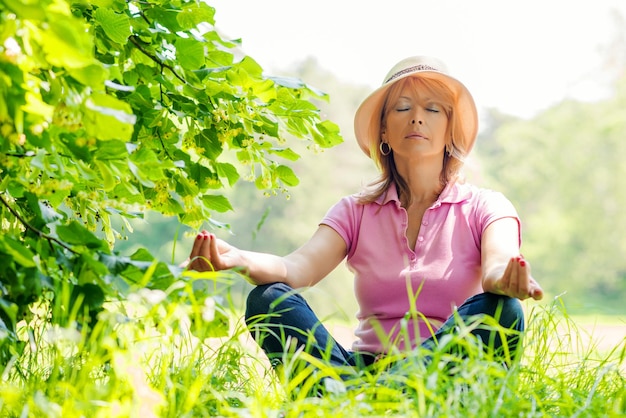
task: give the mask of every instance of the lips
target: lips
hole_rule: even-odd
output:
[[[428,139],[425,135],[419,132],[412,132],[405,136],[406,139]]]

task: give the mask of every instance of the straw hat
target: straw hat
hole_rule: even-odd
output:
[[[437,80],[444,83],[452,92],[455,99],[454,112],[464,138],[455,138],[455,142],[461,142],[466,153],[471,150],[475,141],[478,129],[478,121],[477,110],[473,98],[468,90],[461,82],[447,74],[447,69],[444,63],[435,58],[426,56],[413,56],[405,59],[396,64],[389,72],[385,78],[382,85],[367,97],[357,109],[354,122],[356,138],[361,148],[366,155],[370,156],[370,150],[379,146],[381,125],[381,114],[388,89],[395,83],[407,77],[418,77],[430,80]]]

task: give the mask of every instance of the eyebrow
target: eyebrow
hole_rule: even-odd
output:
[[[424,103],[440,103],[440,100],[435,99],[429,96],[424,97],[420,96],[417,97],[417,98],[419,102]],[[409,96],[401,95],[398,98],[398,100],[403,99],[411,101],[413,100],[413,98]]]

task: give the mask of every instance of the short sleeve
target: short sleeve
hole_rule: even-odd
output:
[[[518,242],[521,247],[521,222],[517,212],[514,206],[509,199],[505,197],[502,193],[491,190],[484,189],[480,191],[476,214],[476,221],[482,236],[482,234],[489,225],[498,219],[509,218],[514,218],[518,224]]]
[[[358,240],[360,222],[363,212],[363,205],[358,203],[355,196],[345,196],[340,201],[330,208],[320,223],[320,225],[326,225],[334,229],[342,238],[345,242],[347,249],[347,256],[351,257],[356,247],[356,243]]]

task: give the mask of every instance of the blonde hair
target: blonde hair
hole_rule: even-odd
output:
[[[448,118],[448,126],[446,132],[447,141],[443,161],[443,165],[440,177],[442,188],[448,183],[459,179],[461,170],[468,152],[468,145],[474,138],[464,138],[463,132],[455,106],[457,101],[454,93],[441,81],[416,77],[407,77],[395,83],[388,90],[380,114],[380,120],[372,121],[372,125],[383,127],[392,107],[387,104],[396,102],[404,88],[410,88],[426,94],[442,104]],[[374,202],[390,188],[394,183],[398,189],[398,196],[410,196],[410,191],[406,182],[397,171],[394,159],[393,152],[386,155],[381,154],[379,146],[381,141],[372,142],[370,149],[370,156],[381,172],[378,178],[366,186],[359,196],[359,203],[365,204]],[[379,139],[383,132],[378,132]]]

